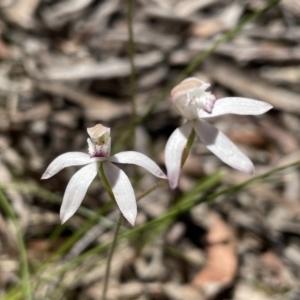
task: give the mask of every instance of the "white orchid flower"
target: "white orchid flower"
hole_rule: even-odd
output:
[[[254,170],[253,162],[245,155],[221,132],[217,128],[200,119],[213,117],[225,114],[252,115],[259,115],[264,113],[271,109],[271,105],[265,102],[252,99],[236,97],[227,97],[216,100],[215,96],[205,90],[211,85],[196,78],[192,77],[184,80],[173,88],[171,92],[171,100],[176,111],[188,121],[185,124],[174,131],[167,142],[165,150],[165,159],[170,188],[177,188],[180,172],[182,155],[190,135],[193,129],[200,140],[205,146],[225,163],[234,168],[241,171],[252,174]]]
[[[137,213],[137,207],[136,200],[133,188],[126,174],[113,163],[128,164],[133,164],[141,166],[157,177],[167,179],[166,175],[162,171],[155,162],[154,162],[145,155],[134,151],[129,151],[121,152],[110,157],[111,140],[110,135],[110,129],[100,124],[86,130],[91,138],[87,139],[88,145],[88,154],[77,152],[68,152],[57,157],[48,167],[42,177],[42,179],[48,179],[66,167],[72,166],[87,165],[74,174],[67,186],[60,211],[60,217],[62,223],[66,222],[77,210],[81,203],[86,193],[89,186],[97,174],[100,164],[102,164],[105,175],[110,185],[117,204],[121,212],[131,225],[134,225]]]

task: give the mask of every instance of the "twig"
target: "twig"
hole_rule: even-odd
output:
[[[110,273],[111,267],[112,258],[115,250],[118,237],[120,228],[123,220],[123,216],[121,212],[120,213],[116,229],[115,230],[113,240],[110,249],[109,255],[107,260],[106,269],[104,280],[104,284],[102,296],[102,300],[106,300],[106,296],[108,287]]]

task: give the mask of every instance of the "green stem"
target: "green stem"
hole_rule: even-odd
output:
[[[106,300],[106,296],[109,282],[109,278],[110,274],[112,257],[115,250],[119,232],[123,220],[123,216],[122,213],[120,213],[118,222],[115,231],[108,258],[106,265],[106,270],[104,280],[104,284],[102,296],[102,300]],[[101,162],[99,169],[99,174],[103,184],[105,188],[111,199],[115,202],[116,202],[110,185],[106,177],[104,172],[102,163]],[[156,184],[151,188],[136,198],[138,202],[140,200],[162,185],[167,180],[163,179]]]
[[[194,129],[193,129],[189,137],[186,145],[183,152],[181,163],[181,167],[183,167],[183,165],[184,165],[189,154],[189,152],[193,144],[195,137],[195,133]]]
[[[155,225],[171,217],[174,217],[186,211],[195,205],[198,205],[199,203],[211,201],[221,195],[235,193],[254,183],[267,178],[281,171],[294,167],[300,167],[300,162],[299,160],[292,163],[278,167],[267,172],[254,177],[244,182],[209,195],[205,195],[199,198],[199,193],[203,193],[215,185],[218,184],[222,177],[220,173],[217,173],[211,176],[207,179],[201,180],[201,184],[193,189],[191,191],[188,195],[183,195],[184,199],[183,199],[166,213],[159,217],[144,224],[126,231],[120,235],[120,239],[129,238],[147,229],[156,227]],[[111,243],[109,242],[98,245],[59,267],[50,275],[56,277],[73,267],[80,264],[89,257],[94,254],[97,254],[101,251],[103,251],[109,247]],[[20,286],[18,285],[8,293],[5,297],[6,300],[24,299],[22,297]],[[18,190],[24,191],[18,185],[14,186],[10,184],[9,188],[15,187]],[[40,276],[40,270],[37,270],[35,276]],[[36,195],[36,190],[32,189],[33,195]],[[6,185],[6,187],[0,186],[0,188],[8,188]]]
[[[117,244],[117,241],[121,225],[123,220],[123,216],[120,212],[118,222],[115,230],[113,240],[110,248],[109,255],[107,260],[106,269],[104,280],[104,284],[102,296],[102,300],[106,300],[106,296],[109,282],[111,267],[112,258]]]
[[[191,190],[191,192],[186,195],[172,208],[166,213],[142,225],[133,228],[121,234],[119,238],[130,238],[143,231],[146,229],[153,228],[158,224],[172,217],[175,217],[190,209],[190,208],[203,202],[210,201],[221,195],[237,192],[251,184],[262,179],[265,179],[274,174],[283,170],[300,165],[300,160],[292,163],[273,169],[265,173],[252,178],[242,183],[209,195],[206,194],[199,198],[199,194],[204,192],[220,182],[222,178],[221,173],[216,173],[203,180]],[[110,242],[107,243],[103,243],[89,250],[60,267],[51,274],[51,276],[57,276],[62,273],[79,264],[92,255],[109,248]],[[14,300],[18,291],[8,299]]]
[[[16,232],[16,237],[21,263],[21,268],[22,280],[23,290],[25,291],[26,299],[28,300],[32,300],[32,295],[31,291],[30,278],[28,263],[27,258],[26,249],[23,238],[20,226],[17,220],[17,218],[9,203],[7,199],[2,192],[1,190],[0,192],[0,204],[2,208],[5,212],[11,219],[15,228]]]
[[[246,17],[232,29],[228,31],[222,36],[218,39],[216,41],[207,51],[203,52],[196,57],[175,79],[169,86],[167,86],[161,97],[157,97],[152,103],[146,113],[137,120],[137,125],[141,123],[150,116],[150,115],[154,110],[160,100],[166,98],[170,90],[179,82],[185,77],[189,74],[193,72],[204,60],[212,54],[223,44],[229,41],[237,35],[245,26],[253,21],[273,7],[278,4],[280,0],[270,0],[263,8],[253,13]]]
[[[134,131],[136,119],[136,107],[135,103],[136,83],[136,72],[134,62],[135,45],[134,41],[133,24],[133,9],[132,0],[127,0],[127,16],[128,36],[129,40],[128,45],[128,53],[130,64],[131,69],[130,80],[130,85],[131,107],[131,114],[132,112],[131,121],[131,128],[132,140],[134,143]]]
[[[112,243],[110,249],[109,254],[106,265],[106,270],[104,280],[104,284],[102,296],[102,300],[106,300],[106,296],[109,282],[111,266],[112,258],[116,247],[119,231],[123,220],[123,216],[122,213],[120,213],[116,229],[114,235]],[[101,162],[99,169],[100,177],[104,186],[112,201],[116,203],[115,198],[113,192],[104,172],[102,163]]]
[[[152,113],[155,109],[159,102],[167,98],[170,90],[181,80],[186,76],[195,70],[203,61],[217,50],[220,46],[226,42],[230,41],[238,33],[248,24],[256,19],[273,7],[279,3],[279,0],[270,0],[262,9],[255,12],[251,14],[244,19],[232,29],[227,32],[222,36],[213,44],[211,48],[197,56],[176,78],[176,79],[169,84],[159,96],[155,97],[147,111],[135,121],[135,126],[136,126],[144,122]],[[115,145],[113,150],[117,151],[126,140],[130,138],[132,131],[132,127],[131,129],[126,131]]]
[[[161,186],[166,182],[168,181],[166,179],[162,179],[160,180],[159,180],[156,184],[146,191],[137,197],[136,200],[139,201],[146,196]]]
[[[112,200],[116,203],[114,195],[110,185],[108,181],[104,172],[102,163],[101,163],[99,168],[99,172],[100,178],[104,186],[104,187],[109,195],[111,199]]]

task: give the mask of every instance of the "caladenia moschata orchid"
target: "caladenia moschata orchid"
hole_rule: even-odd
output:
[[[86,193],[89,186],[97,174],[100,167],[100,172],[103,176],[102,180],[108,183],[111,189],[114,198],[120,210],[129,223],[134,225],[137,213],[137,207],[135,195],[131,184],[126,174],[118,167],[113,163],[128,164],[133,164],[141,166],[157,177],[166,179],[166,176],[156,163],[143,154],[133,151],[126,151],[110,156],[111,145],[110,130],[111,129],[99,124],[91,128],[88,128],[87,131],[90,137],[87,141],[88,143],[88,154],[79,152],[68,152],[57,157],[48,167],[41,179],[47,179],[56,174],[65,167],[73,166],[86,165],[74,174],[67,186],[64,196],[60,212],[60,216],[62,223],[66,222],[77,210],[81,203]]]
[[[264,113],[271,109],[271,105],[265,102],[252,99],[236,97],[229,97],[218,99],[210,92],[206,91],[210,84],[193,77],[184,80],[173,88],[171,92],[171,100],[175,109],[181,116],[187,120],[183,125],[174,131],[167,142],[165,150],[165,159],[170,188],[177,188],[184,150],[190,137],[193,137],[195,132],[203,144],[226,164],[238,170],[251,174],[254,172],[254,166],[250,159],[245,155],[221,132],[216,128],[201,119],[219,116],[225,114],[252,115],[259,115]]]

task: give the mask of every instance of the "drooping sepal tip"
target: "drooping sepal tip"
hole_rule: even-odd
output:
[[[52,175],[47,172],[46,172],[42,175],[41,180],[49,179],[51,176]]]
[[[174,131],[171,135],[167,142],[165,149],[165,160],[170,188],[173,189],[177,188],[180,172],[183,153],[193,128],[193,124],[190,120],[182,126]]]
[[[123,213],[123,215],[129,223],[133,226],[134,226],[136,220],[136,216],[138,216],[133,212],[134,213],[127,212],[126,217]]]

